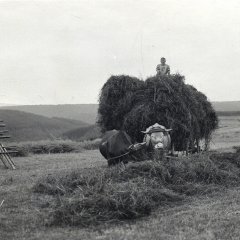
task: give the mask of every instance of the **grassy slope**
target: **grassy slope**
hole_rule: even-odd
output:
[[[100,166],[106,164],[105,160],[100,157],[98,151],[87,151],[79,154],[54,155],[41,155],[25,158],[14,159],[18,166],[17,171],[5,170],[0,164],[0,201],[5,200],[0,209],[0,235],[2,240],[7,239],[66,239],[72,240],[75,239],[190,239],[238,239],[240,232],[239,228],[240,220],[239,216],[240,210],[240,193],[239,188],[228,189],[205,197],[196,198],[192,197],[187,198],[183,204],[176,205],[165,207],[163,206],[150,217],[144,218],[136,222],[132,222],[121,224],[117,226],[110,225],[106,228],[102,228],[97,231],[72,227],[60,228],[55,227],[47,228],[43,227],[43,222],[48,213],[44,212],[39,212],[37,207],[38,201],[32,193],[31,189],[33,185],[39,177],[53,174],[60,171],[67,171],[72,169],[89,167],[90,166]]]
[[[89,140],[98,138],[102,136],[101,131],[99,127],[95,125],[90,125],[92,126],[83,127],[67,131],[62,134],[62,137],[65,138],[77,141],[81,141],[85,139],[89,139]]]
[[[89,123],[90,124],[95,124],[97,116],[97,114],[98,104],[66,104],[64,105],[33,105],[11,106],[1,106],[2,110],[3,109],[17,110],[36,114],[41,115],[48,117],[56,117],[73,119],[78,120]],[[216,111],[240,111],[240,101],[232,101],[227,102],[214,102],[212,103]]]
[[[211,146],[213,149],[226,148],[227,148],[240,145],[240,116],[220,116],[219,118],[220,122],[219,123],[219,128],[213,135],[212,143]]]
[[[10,135],[12,136],[11,141],[29,141],[34,140],[51,139],[60,135],[64,132],[71,130],[75,128],[85,127],[88,125],[86,123],[79,121],[60,118],[50,118],[42,116],[24,112],[13,110],[6,110],[0,109],[0,116],[6,125]]]
[[[15,106],[11,106],[3,107],[3,109],[7,109],[23,111],[48,117],[56,117],[72,119],[85,122],[89,124],[95,124],[97,116],[97,114],[98,104],[67,104],[65,105],[31,105]]]
[[[220,102],[213,102],[213,107],[214,107],[216,111],[240,111],[240,101],[228,101],[224,102],[218,101]]]

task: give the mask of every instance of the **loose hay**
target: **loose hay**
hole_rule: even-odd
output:
[[[203,93],[199,92],[192,86],[184,83],[184,77],[178,74],[175,75],[165,76],[160,77],[156,76],[148,78],[145,82],[132,77],[122,75],[120,76],[111,76],[102,88],[99,99],[99,118],[98,123],[103,131],[115,129],[120,129],[124,130],[136,141],[142,141],[143,137],[140,131],[157,122],[169,128],[173,128],[172,139],[177,151],[185,149],[188,141],[192,146],[202,139],[205,140],[207,149],[213,131],[217,128],[218,122],[217,116],[211,104]]]
[[[80,141],[80,142],[69,140],[44,140],[36,142],[27,142],[15,143],[16,146],[10,147],[6,147],[10,150],[15,150],[18,152],[15,154],[13,154],[13,156],[18,157],[25,157],[29,155],[30,154],[46,154],[67,153],[72,153],[81,152],[84,150],[89,150],[98,149],[101,140],[99,137],[99,139]]]
[[[74,171],[46,177],[38,180],[33,189],[35,193],[42,194],[47,194],[52,196],[51,201],[39,205],[46,206],[50,209],[48,225],[69,225],[90,226],[108,222],[117,222],[137,218],[148,215],[158,207],[162,205],[168,205],[183,200],[189,195],[196,195],[209,193],[223,188],[239,184],[240,169],[238,159],[240,154],[236,153],[230,158],[223,159],[221,154],[214,154],[212,155],[204,154],[181,158],[163,162],[149,161],[128,164],[127,166],[121,165],[110,168],[94,168]]]

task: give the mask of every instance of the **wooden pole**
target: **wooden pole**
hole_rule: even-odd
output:
[[[7,168],[8,170],[8,164],[7,166],[6,160],[2,154],[1,153],[0,158],[2,162],[6,169]]]
[[[10,138],[10,136],[5,136],[0,134],[0,139],[3,139]]]
[[[0,142],[0,159],[3,163],[6,168],[16,169],[16,167],[14,163],[11,158],[10,153],[15,153],[18,151],[8,151]],[[11,137],[7,135],[3,135],[9,131],[5,129],[6,130],[1,130],[0,133],[0,139],[6,139]],[[0,127],[5,127],[6,125],[2,122],[4,121],[0,119]]]
[[[9,131],[7,130],[2,130],[1,129],[0,134],[7,133]]]
[[[1,143],[0,145],[0,151],[3,153],[2,156],[5,157],[5,158],[10,166],[11,166],[11,167],[14,171],[16,168],[16,167],[14,163],[11,159],[11,158],[9,154],[5,148]]]

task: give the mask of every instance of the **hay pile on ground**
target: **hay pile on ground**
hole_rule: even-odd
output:
[[[209,156],[208,154],[194,155],[190,157],[185,157],[162,162],[150,161],[131,163],[126,166],[120,165],[110,168],[77,169],[70,172],[61,173],[44,177],[37,182],[33,190],[40,198],[40,206],[49,212],[48,225],[70,225],[89,226],[109,222],[117,222],[137,218],[148,215],[158,207],[170,205],[185,199],[190,195],[199,195],[208,193],[238,184],[240,180],[239,152],[229,158],[223,159],[223,155],[216,154]]]
[[[69,140],[44,140],[35,142],[33,141],[31,142],[11,143],[11,145],[13,144],[16,146],[7,147],[7,149],[11,150],[15,150],[18,152],[13,154],[14,157],[24,157],[33,154],[49,154],[68,153],[72,153],[81,152],[84,150],[89,150],[98,149],[101,140],[99,137],[98,139],[90,140],[85,140],[80,142]]]
[[[107,130],[118,129],[125,130],[135,141],[142,142],[143,136],[140,132],[156,122],[165,126],[173,129],[172,138],[174,144],[177,150],[184,150],[188,141],[192,146],[204,138],[207,148],[212,133],[216,128],[218,124],[217,116],[211,104],[203,93],[199,92],[192,86],[184,83],[184,77],[178,74],[174,75],[158,77],[158,76],[151,77],[144,81],[131,77],[122,75],[120,76],[113,76],[106,82],[102,88],[99,100],[99,118],[98,122],[103,132]]]

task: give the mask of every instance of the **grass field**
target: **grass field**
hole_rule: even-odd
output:
[[[234,146],[239,146],[240,144],[240,116],[220,116],[219,119],[219,128],[213,135],[211,146],[212,149],[227,149]]]
[[[184,201],[170,205],[164,205],[160,207],[148,217],[144,217],[135,221],[127,221],[117,224],[112,224],[108,223],[104,225],[92,228],[68,227],[46,227],[44,223],[46,222],[49,212],[49,208],[39,208],[39,199],[44,198],[50,198],[46,195],[40,195],[33,193],[32,189],[39,178],[50,176],[61,173],[64,174],[69,171],[78,169],[84,171],[84,168],[106,166],[106,161],[102,158],[97,150],[92,150],[79,153],[32,155],[28,157],[13,158],[18,167],[16,171],[6,170],[0,163],[0,240],[11,239],[47,239],[68,240],[83,239],[174,239],[239,239],[240,231],[239,225],[240,223],[240,186],[228,188],[222,187],[221,191],[213,191],[206,195],[190,196],[185,198]],[[220,124],[221,128],[216,133],[213,139],[216,148],[224,149],[231,146],[240,145],[238,136],[240,125],[238,119],[224,117]]]
[[[95,229],[87,228],[67,227],[63,228],[55,227],[44,227],[44,223],[47,212],[39,212],[37,200],[31,189],[39,177],[67,171],[71,169],[77,169],[94,166],[101,166],[106,164],[105,160],[99,157],[98,150],[82,152],[81,155],[75,154],[35,155],[29,158],[16,158],[15,161],[18,166],[18,170],[12,171],[1,168],[1,174],[0,181],[1,185],[0,194],[0,201],[4,200],[0,210],[0,225],[1,239],[97,239],[201,239],[239,239],[240,230],[238,226],[240,222],[240,192],[238,187],[230,189],[224,189],[220,192],[216,192],[206,196],[196,197],[188,197],[183,203],[165,207],[160,207],[154,214],[149,217],[143,218],[135,222],[122,223],[117,226],[111,225],[102,226]]]

